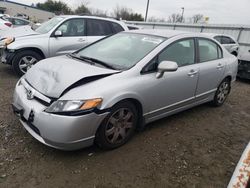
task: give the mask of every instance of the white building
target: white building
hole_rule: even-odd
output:
[[[46,21],[51,18],[55,16],[55,14],[54,13],[42,10],[35,7],[19,3],[14,2],[7,0],[0,0],[0,13],[3,14],[7,14],[11,16],[14,16],[18,14],[27,14],[25,15],[29,16],[30,20],[36,22],[41,22],[39,23]]]

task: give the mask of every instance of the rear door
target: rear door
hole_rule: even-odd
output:
[[[210,94],[214,92],[217,88],[223,77],[225,69],[226,62],[223,58],[222,50],[220,46],[213,41],[209,39],[203,38],[199,38],[198,37],[197,42],[199,57],[199,78],[196,92],[196,96],[200,97],[204,96],[205,97]]]
[[[114,27],[111,24],[111,22],[103,20],[95,19],[87,19],[87,44],[90,44],[96,41],[101,39],[106,36],[111,35],[115,33],[116,33],[115,29],[119,30],[118,26]]]
[[[86,22],[84,18],[76,18],[72,19],[69,19],[64,22],[54,31],[49,40],[49,46],[50,56],[56,56],[74,52],[75,51],[87,45],[86,38]],[[59,37],[55,37],[53,34],[58,30],[62,32],[63,35]]]

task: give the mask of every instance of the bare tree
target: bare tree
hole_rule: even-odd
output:
[[[116,6],[113,11],[112,16],[118,19],[128,20],[135,21],[143,21],[144,19],[141,14],[135,13],[134,13],[132,9],[125,7]]]
[[[74,12],[76,13],[74,14],[90,14],[90,11],[86,4],[83,3],[79,5]]]
[[[185,18],[184,17],[183,19],[181,14],[177,14],[173,13],[175,14],[170,15],[168,19],[168,22],[171,23],[178,23],[185,22]]]
[[[97,16],[108,17],[109,16],[107,11],[105,11],[98,9],[90,9],[91,16],[92,15]]]
[[[167,21],[163,18],[152,17],[154,16],[150,17],[146,20],[149,22],[165,22]]]
[[[192,16],[192,20],[194,24],[199,22],[199,21],[203,20],[204,16],[201,14],[196,14]]]
[[[118,19],[123,19],[127,18],[132,11],[133,10],[126,7],[121,7],[118,5],[113,9],[112,16]]]

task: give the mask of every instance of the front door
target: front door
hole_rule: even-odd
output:
[[[75,51],[87,45],[86,40],[86,27],[85,20],[81,18],[77,18],[73,19],[67,20],[58,27],[54,32],[58,31],[58,30],[62,32],[62,36],[56,37],[52,35],[50,38],[49,43],[49,48],[50,56],[56,56],[74,52]]]
[[[142,75],[145,80],[145,87],[150,88],[150,92],[144,92],[143,96],[144,100],[150,105],[147,106],[149,110],[145,113],[146,117],[149,121],[163,117],[172,111],[179,109],[191,103],[195,97],[195,93],[198,79],[199,69],[196,63],[194,39],[189,38],[171,44],[156,57],[144,70],[146,74]],[[177,63],[179,67],[177,71],[173,72],[165,72],[162,78],[157,79],[154,73],[148,73],[153,71],[149,69],[156,69],[158,63],[163,61],[173,61]]]

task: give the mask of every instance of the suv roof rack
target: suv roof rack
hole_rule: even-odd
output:
[[[121,21],[117,18],[109,16],[105,16],[95,15],[88,13],[81,13],[83,14],[79,14],[79,16],[90,16],[103,18],[107,18],[116,20]]]

